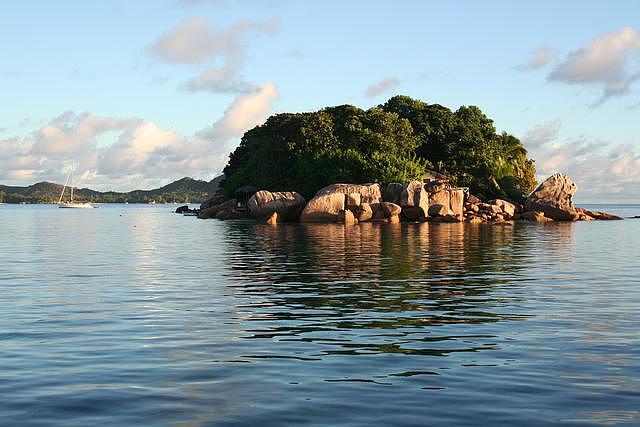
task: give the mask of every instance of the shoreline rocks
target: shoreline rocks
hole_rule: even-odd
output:
[[[319,190],[303,209],[300,215],[300,222],[340,222],[340,211],[350,210],[354,215],[361,210],[360,206],[365,203],[371,205],[382,202],[382,198],[381,189],[379,184],[366,184],[362,185],[354,184],[333,184]]]
[[[561,173],[557,173],[548,178],[537,187],[526,200],[524,205],[525,211],[533,211],[543,213],[545,217],[558,221],[573,221],[581,219],[573,204],[572,198],[577,190],[576,184],[567,176]]]
[[[484,223],[509,225],[516,221],[527,221],[541,223],[556,221],[621,220],[619,216],[575,207],[572,198],[578,188],[566,175],[558,173],[553,175],[540,184],[523,205],[502,199],[483,201],[468,192],[467,188],[454,188],[446,181],[429,182],[413,181],[405,183],[390,183],[383,190],[379,184],[333,184],[320,189],[308,202],[297,192],[272,192],[264,190],[255,192],[244,205],[234,198],[214,205],[211,200],[202,204],[198,217],[203,218],[231,219],[252,217],[263,223],[274,224],[284,222],[357,224],[363,222],[378,222],[397,223],[402,221],[465,222],[472,224]]]
[[[250,197],[247,203],[247,207],[252,216],[259,221],[267,223],[288,222],[294,222],[298,220],[301,212],[306,203],[305,199],[297,192],[271,192],[264,190],[260,190]]]

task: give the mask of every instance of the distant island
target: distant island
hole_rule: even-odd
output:
[[[198,203],[214,195],[218,189],[222,176],[209,181],[199,180],[188,177],[183,178],[156,189],[146,190],[136,190],[128,192],[117,192],[113,191],[101,192],[86,188],[74,189],[76,199],[96,203],[147,203],[151,202],[160,203]],[[48,182],[41,182],[26,187],[0,185],[0,203],[57,203],[63,187],[62,185]]]

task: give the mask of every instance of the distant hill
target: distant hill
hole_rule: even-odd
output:
[[[129,192],[101,192],[85,188],[80,189],[74,188],[74,199],[98,203],[147,203],[151,201],[158,203],[170,203],[174,202],[185,203],[199,203],[214,195],[218,189],[222,176],[219,176],[210,181],[198,180],[188,177],[183,178],[159,188],[150,190],[136,190]],[[63,185],[47,182],[41,182],[25,187],[0,185],[0,202],[9,203],[57,203],[63,188]],[[69,193],[65,193],[66,198]]]

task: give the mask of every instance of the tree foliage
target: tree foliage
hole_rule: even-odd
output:
[[[275,191],[284,190],[295,190],[308,197],[324,186],[338,182],[380,182],[405,181],[422,177],[427,163],[414,154],[418,144],[410,123],[396,114],[377,108],[365,110],[349,105],[326,108],[313,113],[280,114],[270,117],[264,125],[256,127],[245,133],[238,148],[231,155],[225,171],[224,189],[230,195],[237,188],[245,184],[250,184]]]
[[[533,160],[527,158],[527,152],[518,138],[505,132],[498,134],[491,120],[477,106],[463,106],[454,112],[438,104],[430,104],[404,96],[395,96],[380,107],[385,111],[394,112],[411,123],[419,143],[416,153],[423,159],[430,161],[438,172],[448,174],[457,185],[470,187],[472,192],[485,196],[499,196],[519,200],[535,188],[535,166]]]
[[[520,141],[507,133],[497,133],[492,121],[476,106],[463,106],[454,112],[438,104],[430,104],[404,96],[396,96],[380,106],[366,110],[347,105],[326,108],[316,112],[274,115],[263,124],[246,132],[239,146],[231,155],[225,170],[224,190],[230,196],[237,187],[248,184],[273,191],[295,190],[310,198],[321,187],[338,182],[368,183],[404,182],[422,177],[428,167],[449,175],[455,184],[470,187],[473,192],[485,196],[502,196],[517,200],[535,188],[535,172],[533,160],[527,159],[527,153]]]

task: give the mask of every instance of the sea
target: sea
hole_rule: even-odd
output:
[[[640,425],[640,220],[504,225],[424,223],[340,225],[281,224],[272,227],[243,220],[201,220],[172,213],[175,205],[101,205],[99,209],[59,209],[51,205],[0,205],[0,426],[539,426]],[[640,215],[640,205],[585,206],[630,217]]]

